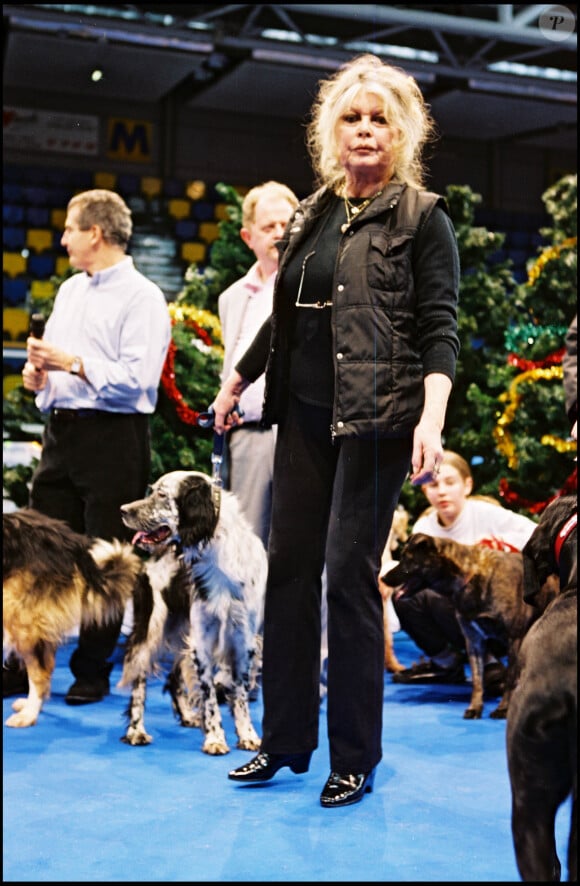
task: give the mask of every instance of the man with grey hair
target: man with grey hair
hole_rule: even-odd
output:
[[[93,537],[129,539],[120,515],[120,505],[143,496],[150,479],[150,416],[156,407],[158,388],[171,334],[167,302],[160,288],[137,270],[131,257],[126,254],[132,232],[131,211],[119,195],[109,190],[99,189],[79,193],[69,201],[61,243],[67,250],[71,266],[78,271],[60,285],[44,336],[27,338],[27,361],[22,372],[24,388],[36,394],[36,405],[47,417],[40,462],[32,478],[29,505],[46,515],[66,521],[74,530]],[[109,692],[109,676],[113,666],[109,660],[115,650],[122,621],[99,628],[81,626],[78,645],[69,661],[75,680],[64,700],[73,706],[102,700]],[[18,670],[5,666],[3,673],[4,696],[18,693]]]
[[[218,308],[224,344],[224,360],[222,378],[226,378],[259,329],[271,314],[273,289],[278,263],[277,241],[281,239],[285,227],[298,203],[297,197],[287,186],[275,181],[269,181],[251,189],[243,199],[241,239],[256,255],[256,261],[244,277],[230,285],[218,298]],[[254,529],[267,548],[270,524],[271,490],[276,428],[260,428],[264,384],[263,375],[243,393],[240,404],[244,420],[227,439],[228,486],[237,496],[243,511]]]

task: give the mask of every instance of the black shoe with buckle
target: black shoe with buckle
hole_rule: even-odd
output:
[[[311,757],[311,752],[289,754],[269,754],[261,751],[256,757],[246,764],[228,773],[228,778],[241,783],[264,782],[269,780],[282,768],[287,766],[297,775],[308,771]]]
[[[457,663],[448,668],[441,667],[434,662],[429,660],[416,663],[409,668],[393,674],[392,682],[399,684],[461,684],[465,682],[465,677],[464,668],[462,663]]]
[[[109,679],[101,677],[90,680],[83,678],[77,678],[68,691],[65,697],[65,702],[69,705],[81,705],[99,702],[109,694]]]
[[[29,692],[29,684],[27,672],[24,665],[14,654],[10,654],[7,658],[3,665],[3,698],[15,696],[26,696]]]
[[[373,789],[376,768],[367,773],[343,775],[332,771],[320,796],[320,802],[323,807],[329,808],[340,807],[353,804],[361,801],[365,793],[370,793]]]

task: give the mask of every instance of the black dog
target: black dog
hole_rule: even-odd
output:
[[[508,767],[512,794],[512,812],[511,825],[517,865],[523,881],[560,881],[561,865],[556,851],[554,827],[557,810],[567,798],[572,795],[572,810],[567,862],[569,881],[577,881],[577,818],[576,807],[577,785],[577,497],[567,496],[556,500],[544,512],[538,526],[523,549],[525,592],[526,599],[535,601],[542,584],[550,573],[557,571],[560,576],[561,592],[532,627],[522,643],[518,660],[519,678],[512,695],[508,714],[506,738]]]

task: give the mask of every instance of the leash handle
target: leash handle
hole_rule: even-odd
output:
[[[213,438],[213,449],[211,454],[212,474],[212,484],[222,489],[223,483],[221,475],[221,471],[223,460],[223,453],[225,434],[220,434],[214,433]],[[210,407],[207,412],[198,414],[198,426],[205,428],[214,427],[215,415],[213,407]],[[241,418],[244,414],[238,403],[231,412],[236,412]]]
[[[211,405],[206,412],[199,413],[197,421],[198,425],[203,428],[213,428],[215,421],[215,413],[213,408]],[[231,413],[235,413],[243,418],[244,412],[237,403],[231,411]]]

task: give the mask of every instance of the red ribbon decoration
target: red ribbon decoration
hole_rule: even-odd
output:
[[[527,371],[535,369],[546,368],[554,365],[558,365],[562,363],[562,359],[565,353],[565,348],[561,348],[560,350],[556,351],[539,361],[533,361],[527,360],[513,353],[508,354],[507,361],[508,365],[513,366],[523,371]]]
[[[177,352],[175,342],[171,339],[161,375],[161,382],[164,392],[174,405],[178,416],[183,423],[191,425],[197,425],[200,412],[191,409],[185,402],[183,396],[177,387],[175,380],[175,359]],[[186,318],[180,321],[188,328],[193,330],[197,336],[208,346],[213,346],[211,335],[193,320]],[[174,326],[176,321],[172,319],[171,325]]]
[[[533,502],[523,498],[517,493],[510,489],[509,484],[506,478],[501,478],[499,484],[499,495],[509,503],[521,508],[527,509],[530,513],[539,514],[553,501],[562,496],[577,493],[577,466],[572,473],[565,482],[561,490],[543,502]]]

